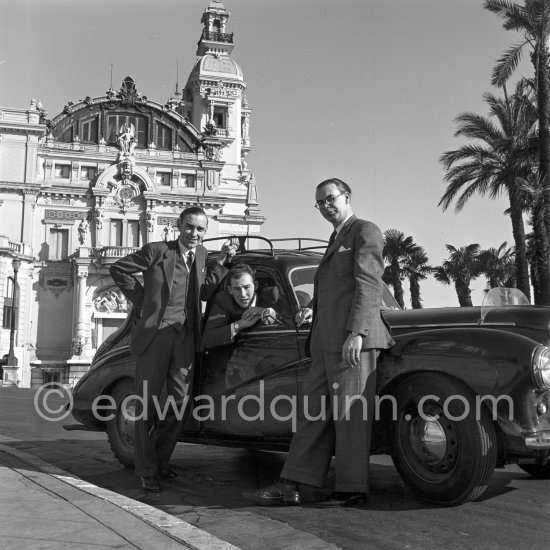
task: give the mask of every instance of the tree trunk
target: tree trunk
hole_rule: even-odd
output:
[[[530,301],[531,297],[529,278],[529,271],[526,251],[525,232],[523,217],[521,207],[518,200],[509,195],[512,227],[515,246],[515,261],[516,271],[515,278],[517,282],[517,288],[523,292]]]
[[[472,307],[471,295],[471,291],[468,285],[464,281],[456,280],[455,283],[455,287],[457,294],[459,302],[460,307]]]
[[[533,294],[534,304],[540,303],[540,286],[538,280],[538,266],[536,262],[534,257],[530,260],[530,264],[531,272],[530,270],[531,280],[531,284],[533,288]]]
[[[393,283],[394,293],[394,297],[395,299],[402,309],[405,309],[404,298],[404,294],[403,287],[401,281],[399,277],[395,277]]]
[[[413,309],[423,309],[422,302],[420,290],[420,285],[417,277],[412,276],[409,277],[410,285],[411,305]]]
[[[544,234],[544,259],[540,266],[540,278],[541,304],[550,306],[550,264],[548,260],[548,237],[550,233],[550,130],[549,126],[550,118],[550,87],[548,65],[548,53],[545,42],[546,36],[542,36],[539,42],[537,55],[535,55],[536,63],[536,72],[538,91],[537,95],[538,105],[539,133],[539,177],[543,191],[545,236]]]
[[[546,226],[544,222],[544,204],[534,206],[532,213],[532,223],[534,240],[533,244],[532,263],[532,276],[534,292],[534,303],[537,305],[544,305],[545,296],[543,283],[545,275],[548,271],[549,267],[548,248],[548,240],[546,230]]]

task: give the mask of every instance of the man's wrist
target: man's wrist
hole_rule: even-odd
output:
[[[350,332],[350,334],[352,337],[358,337],[356,336],[365,337],[365,335],[361,333],[360,333],[358,331],[354,331]]]
[[[239,331],[240,327],[238,322],[232,322],[230,326],[230,337],[232,341],[235,336],[236,336]]]

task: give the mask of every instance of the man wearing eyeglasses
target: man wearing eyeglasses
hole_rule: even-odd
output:
[[[335,456],[335,491],[323,503],[329,506],[351,506],[364,504],[369,489],[368,473],[376,384],[376,364],[379,350],[391,347],[394,343],[381,314],[383,259],[382,255],[383,243],[381,231],[374,223],[357,218],[351,209],[351,189],[345,182],[333,177],[317,185],[315,206],[334,229],[315,276],[312,328],[308,340],[311,366],[303,387],[303,409],[279,482],[247,495],[260,505],[300,504],[299,484],[324,488],[332,456]]]

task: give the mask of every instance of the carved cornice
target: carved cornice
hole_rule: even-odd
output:
[[[45,134],[46,130],[46,125],[37,125],[22,123],[20,124],[2,121],[0,119],[0,128],[2,135],[29,135],[41,137]]]

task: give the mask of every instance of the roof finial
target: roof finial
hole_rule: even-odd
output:
[[[116,97],[116,93],[113,88],[113,63],[111,63],[110,66],[110,86],[106,93],[110,100],[112,100]]]

